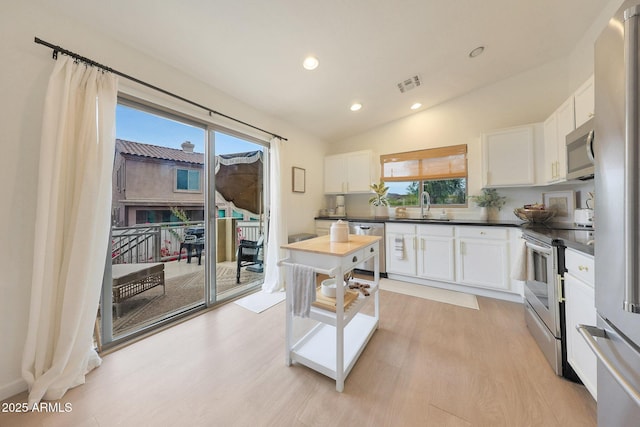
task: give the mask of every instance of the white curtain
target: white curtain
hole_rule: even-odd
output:
[[[43,399],[52,400],[61,398],[68,389],[84,383],[86,373],[102,362],[92,346],[92,335],[98,307],[105,261],[109,240],[111,201],[111,178],[115,147],[115,110],[117,99],[117,78],[111,74],[77,62],[62,54],[56,63],[49,81],[44,110],[39,167],[32,287],[28,330],[22,362],[22,374],[29,387],[29,406]]]
[[[270,177],[269,181],[270,185],[270,194],[269,198],[270,202],[268,240],[265,264],[265,276],[262,290],[271,293],[284,289],[284,279],[277,265],[278,260],[282,257],[283,252],[279,247],[287,242],[286,229],[286,217],[283,202],[283,193],[282,188],[283,182],[281,169],[283,141],[278,138],[273,138],[270,143]]]

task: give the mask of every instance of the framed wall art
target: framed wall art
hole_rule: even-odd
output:
[[[572,189],[567,191],[559,191],[543,193],[543,202],[547,210],[548,209],[555,209],[556,213],[552,220],[554,222],[573,222],[573,214],[575,207],[575,193]]]
[[[297,167],[292,167],[292,191],[298,193],[305,193],[305,175],[306,173],[305,169]]]

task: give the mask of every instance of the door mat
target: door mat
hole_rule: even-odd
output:
[[[233,302],[246,309],[256,313],[260,313],[285,300],[286,292],[279,292],[269,293],[261,290]]]

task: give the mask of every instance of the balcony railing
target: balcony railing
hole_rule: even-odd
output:
[[[169,223],[147,224],[112,228],[112,264],[158,262],[164,262],[176,259],[179,255],[180,245],[184,240],[186,228],[205,225],[200,221],[199,223]],[[257,241],[261,233],[260,223],[256,221],[237,221],[235,228],[237,234],[234,239],[229,239],[225,244],[233,245],[232,252],[234,253],[240,239]]]

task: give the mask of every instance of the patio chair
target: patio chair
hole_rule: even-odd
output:
[[[178,256],[178,261],[179,263],[182,257],[182,252],[185,248],[186,252],[187,263],[191,263],[191,259],[193,255],[193,251],[195,250],[198,261],[198,265],[201,265],[201,258],[202,252],[204,248],[205,238],[203,237],[198,237],[197,235],[189,234],[185,234],[184,241],[181,241]]]
[[[263,247],[264,237],[261,235],[257,241],[241,240],[238,247],[237,260],[237,266],[236,283],[240,284],[240,273],[242,267],[252,266],[257,265],[252,271],[261,272],[263,271],[263,260],[259,258],[260,251]]]

